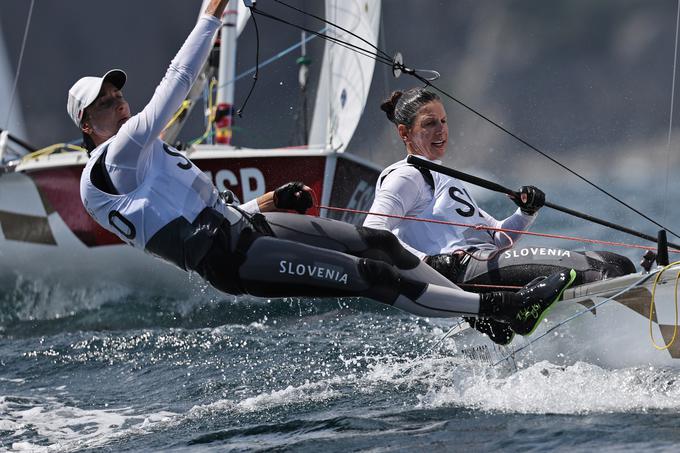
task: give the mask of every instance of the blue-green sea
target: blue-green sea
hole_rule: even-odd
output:
[[[371,452],[396,451],[567,451],[571,452],[678,451],[680,442],[680,369],[655,368],[643,363],[635,367],[612,369],[563,357],[552,360],[521,360],[496,366],[470,357],[459,335],[441,339],[458,320],[417,318],[393,308],[362,299],[263,299],[218,294],[194,276],[181,297],[152,288],[126,287],[106,281],[84,283],[83,288],[46,284],[18,276],[4,280],[0,292],[0,451],[61,452],[185,451],[198,452],[247,451]],[[532,230],[642,244],[648,243],[543,210]],[[532,237],[523,242],[593,250],[602,248],[625,254],[638,264],[643,250]],[[584,211],[648,232],[656,231],[646,222],[615,214],[609,204],[607,210],[585,206]],[[508,204],[504,197],[490,197],[483,201],[488,210],[502,215]],[[665,220],[673,224],[680,213],[671,202]],[[664,219],[660,205],[650,211],[655,218]],[[548,193],[566,194],[553,187]]]
[[[99,293],[61,293],[46,297],[50,289],[31,285],[3,293],[0,332],[0,450],[41,452],[84,451],[310,451],[676,451],[680,442],[680,371],[645,367],[612,370],[581,362],[557,365],[546,361],[494,367],[462,355],[456,336],[436,344],[456,321],[417,318],[364,299],[260,299],[224,296],[200,289],[190,300],[103,290]],[[83,309],[47,316],[48,305],[68,306],[69,302]]]

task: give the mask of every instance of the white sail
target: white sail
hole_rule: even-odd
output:
[[[21,138],[26,137],[22,112],[20,107],[19,92],[14,90],[14,84],[15,74],[8,55],[2,35],[2,31],[0,28],[0,125],[0,129],[4,129],[9,131],[14,135]],[[10,103],[12,112],[10,112]]]
[[[317,146],[329,147],[343,153],[348,145],[363,112],[372,79],[375,62],[373,58],[359,54],[354,51],[327,41],[325,50],[309,140],[310,147]],[[380,0],[325,0],[326,18],[331,23],[336,24],[375,46],[378,42],[381,4]],[[336,27],[330,26],[326,33],[337,39],[367,50],[374,50],[370,45],[358,38]]]

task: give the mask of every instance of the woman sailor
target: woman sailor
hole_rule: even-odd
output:
[[[301,183],[290,183],[241,206],[226,202],[209,179],[188,158],[159,139],[159,135],[188,92],[209,52],[227,0],[212,0],[174,59],[147,106],[133,117],[121,91],[127,76],[120,70],[109,71],[102,77],[83,77],[69,90],[68,113],[85,136],[91,152],[81,178],[81,197],[86,210],[97,222],[127,243],[172,263],[184,270],[196,272],[217,289],[232,294],[249,294],[265,297],[307,296],[316,297],[365,296],[421,316],[440,317],[465,315],[489,317],[511,323],[513,330],[524,335],[532,332],[546,311],[573,279],[573,272],[561,272],[516,293],[498,292],[479,294],[462,291],[401,246],[390,232],[273,210],[295,210],[303,212],[313,204],[310,189]]]
[[[540,251],[533,253],[499,253],[521,237],[516,231],[527,230],[535,220],[538,210],[544,205],[545,193],[533,186],[523,186],[519,191],[520,197],[512,199],[519,209],[503,220],[497,220],[480,208],[463,181],[411,165],[404,158],[386,168],[378,178],[374,202],[370,209],[372,213],[390,214],[394,217],[368,215],[363,226],[392,231],[407,249],[454,282],[488,285],[524,285],[536,278],[559,270],[576,269],[576,284],[634,272],[635,268],[627,258],[608,252],[577,252],[551,249],[551,253],[541,253],[539,248],[527,249]],[[446,111],[439,97],[434,93],[422,88],[413,88],[404,92],[396,91],[381,106],[405,145],[406,153],[438,163],[446,153],[448,141],[448,125]],[[513,332],[504,325],[491,323],[473,323],[476,327],[501,344],[511,341]],[[404,216],[438,220],[466,226],[402,220]],[[474,228],[478,225],[515,232],[500,232],[496,230]]]

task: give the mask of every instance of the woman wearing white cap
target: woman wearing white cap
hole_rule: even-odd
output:
[[[312,205],[310,190],[301,183],[290,183],[241,206],[225,202],[209,178],[181,153],[159,139],[159,135],[190,89],[209,51],[227,0],[212,0],[174,59],[148,105],[137,115],[132,116],[121,92],[126,75],[120,70],[109,71],[102,77],[87,77],[78,81],[69,92],[68,112],[90,143],[91,155],[81,178],[81,198],[86,209],[97,222],[129,244],[170,262],[187,271],[195,271],[218,289],[231,294],[249,294],[265,297],[310,296],[324,297],[361,296],[370,298],[422,316],[447,317],[463,314],[487,316],[511,322],[517,333],[526,334],[532,332],[546,311],[572,281],[573,274],[565,271],[518,293],[497,292],[479,295],[462,291],[403,248],[391,233],[353,226],[342,222],[274,211],[291,209],[303,212]]]

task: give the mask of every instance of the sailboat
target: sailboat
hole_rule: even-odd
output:
[[[185,274],[130,247],[122,245],[118,239],[95,224],[82,208],[78,194],[80,173],[88,157],[84,153],[62,144],[30,154],[21,159],[13,158],[25,145],[5,134],[0,137],[0,148],[6,158],[0,172],[0,281],[8,288],[3,279],[22,279],[78,287],[122,283],[139,290],[146,288],[165,289],[178,296],[194,287]],[[610,367],[650,365],[680,367],[680,342],[678,328],[678,278],[680,266],[676,264],[665,270],[656,269],[568,289],[542,325],[530,338],[516,337],[509,346],[499,347],[462,322],[451,331],[457,348],[464,356],[497,364],[543,361],[571,363],[582,360]],[[379,168],[345,152],[363,109],[373,71],[373,60],[329,43],[325,47],[321,79],[307,145],[301,148],[243,149],[228,143],[194,144],[185,150],[186,154],[212,177],[218,188],[233,190],[242,201],[247,201],[292,179],[304,179],[320,196],[320,205],[365,210],[371,203],[374,184]],[[328,19],[372,43],[377,43],[380,2],[363,0],[326,0],[325,6]],[[225,63],[218,68],[208,67],[187,100],[187,110],[196,106],[213,72],[222,74],[219,79],[233,80],[233,51],[222,52]],[[233,2],[238,7],[229,11],[224,19],[231,25],[220,39],[220,50],[235,47],[236,36],[246,22],[247,12],[241,2]],[[187,112],[178,112],[178,116],[165,132],[167,141],[175,140]],[[218,96],[216,109],[229,113],[234,96],[224,89]],[[358,223],[362,218],[357,214],[331,212],[322,209],[320,215]],[[346,43],[357,38],[336,29],[328,29]],[[226,128],[223,135],[229,142],[229,132]]]
[[[229,125],[233,107],[236,38],[248,19],[243,2],[229,2],[219,40],[219,67],[213,67],[209,61],[183,106],[164,132],[164,139],[171,143],[177,135],[190,109],[197,104],[216,73],[217,99],[211,111],[223,114],[210,125],[217,140],[189,145],[183,152],[211,177],[219,190],[229,189],[244,203],[292,180],[303,180],[318,196],[320,205],[360,210],[368,208],[372,200],[374,184],[381,168],[368,161],[345,152],[363,110],[373,74],[374,60],[328,42],[325,47],[320,82],[308,144],[304,147],[265,149],[240,148],[231,143]],[[82,208],[79,195],[80,174],[87,160],[87,154],[72,144],[58,144],[29,154],[20,141],[11,140],[6,132],[0,144],[1,168],[0,175],[0,278],[6,288],[18,280],[78,287],[103,284],[101,276],[106,275],[107,284],[122,284],[134,288],[153,288],[171,291],[174,295],[195,290],[184,273],[124,244],[116,237],[96,224]],[[377,45],[381,0],[325,0],[326,17],[342,28],[330,27],[327,33],[345,42],[355,42],[360,38]],[[356,223],[362,221],[363,216],[321,209],[320,215]],[[22,153],[26,155],[18,159],[11,157]]]

